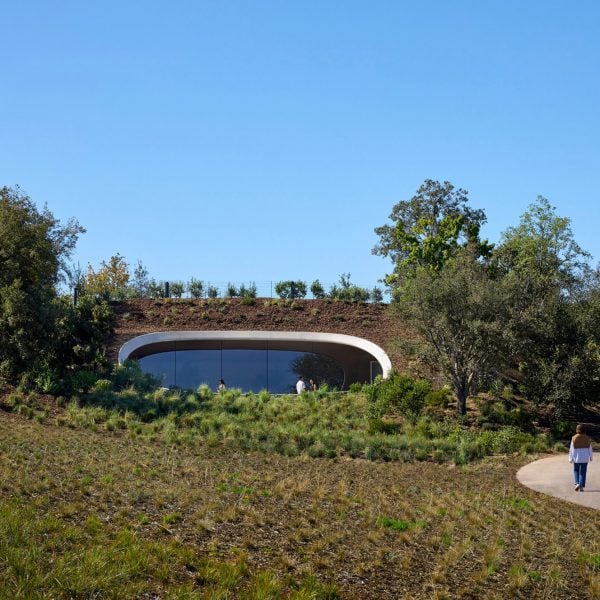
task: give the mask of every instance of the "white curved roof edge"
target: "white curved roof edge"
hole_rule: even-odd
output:
[[[246,331],[169,331],[144,334],[131,339],[120,348],[118,359],[119,363],[123,363],[136,350],[144,346],[155,343],[179,341],[252,341],[317,342],[333,343],[358,348],[370,354],[378,361],[382,368],[382,374],[384,378],[388,377],[392,369],[391,361],[385,351],[380,347],[366,339],[345,334],[314,332],[294,332],[256,331],[248,330]]]

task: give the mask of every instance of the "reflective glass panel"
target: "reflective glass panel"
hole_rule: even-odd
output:
[[[196,389],[203,383],[208,385],[211,389],[216,390],[218,382],[221,377],[221,350],[184,350],[176,352],[176,362],[175,381],[177,386],[186,389]]]
[[[139,359],[139,363],[142,370],[153,375],[166,387],[173,386],[189,389],[197,389],[203,382],[216,391],[219,379],[223,378],[227,387],[256,392],[266,389],[273,393],[295,393],[295,384],[302,374],[307,384],[311,378],[319,385],[326,384],[331,388],[342,389],[344,382],[344,372],[340,365],[330,357],[314,353],[279,350],[232,349],[218,350],[206,350],[185,350],[156,353]]]
[[[267,388],[267,350],[228,350],[222,350],[222,376],[228,388],[239,388],[245,391],[249,391],[258,392]]]
[[[139,363],[141,370],[154,376],[160,381],[162,386],[167,387],[175,385],[175,352],[169,351],[149,355],[139,359]]]

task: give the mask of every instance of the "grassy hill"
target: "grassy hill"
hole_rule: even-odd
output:
[[[52,402],[22,402],[12,412],[0,411],[0,598],[578,598],[596,598],[600,593],[600,522],[596,512],[532,492],[516,482],[515,473],[530,458],[509,452],[458,465],[455,460],[437,460],[434,454],[397,456],[395,461],[367,460],[366,452],[356,459],[342,449],[325,458],[309,449],[292,451],[293,434],[284,424],[304,421],[302,401],[294,396],[267,400],[259,418],[249,419],[241,396],[229,395],[186,411],[171,410],[152,418],[126,411],[78,402],[62,407]],[[335,436],[353,430],[368,445],[368,428],[360,419],[361,394],[338,397],[311,426]],[[220,416],[219,429],[201,427]],[[272,442],[288,431],[282,447]],[[386,435],[397,440],[398,431]]]

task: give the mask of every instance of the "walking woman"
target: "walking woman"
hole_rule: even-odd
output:
[[[591,439],[585,433],[585,429],[583,424],[576,425],[576,434],[572,438],[569,453],[569,462],[573,463],[574,469],[575,491],[583,492],[585,487],[588,462],[592,462],[592,450]]]

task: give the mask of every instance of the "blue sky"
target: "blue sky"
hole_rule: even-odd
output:
[[[388,261],[369,252],[377,240],[373,228],[386,222],[394,202],[410,198],[425,178],[447,180],[470,191],[471,206],[484,209],[489,220],[482,233],[495,242],[539,194],[548,198],[561,216],[570,216],[577,241],[600,261],[599,223],[600,123],[600,4],[595,1],[403,1],[339,2],[317,1],[29,2],[3,2],[0,54],[4,86],[0,99],[0,185],[19,185],[40,205],[44,203],[62,220],[74,215],[88,231],[80,239],[75,260],[95,265],[119,251],[131,264],[140,258],[157,279],[266,282],[292,278],[333,283],[341,273],[351,272],[353,282],[370,286],[392,269]]]

